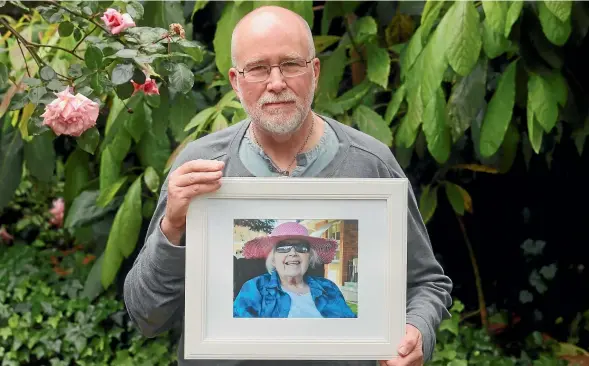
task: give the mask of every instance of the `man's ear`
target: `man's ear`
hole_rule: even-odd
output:
[[[314,83],[315,81],[315,86],[317,89],[318,80],[319,82],[320,70],[320,62],[319,58],[315,57],[313,61],[313,65],[315,78]]]
[[[228,74],[231,85],[236,94],[238,99],[241,100],[241,97],[237,81],[238,76],[239,76],[237,69],[233,68],[230,68]]]

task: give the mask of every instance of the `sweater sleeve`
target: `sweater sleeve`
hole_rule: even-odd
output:
[[[406,323],[416,327],[422,333],[424,358],[426,362],[432,359],[436,343],[436,333],[442,321],[452,316],[448,310],[452,303],[451,292],[453,285],[452,281],[444,272],[442,267],[435,258],[431,242],[424,222],[420,213],[416,197],[410,183],[408,189],[407,226],[407,272]],[[407,178],[394,157],[390,153],[390,159],[387,163],[389,172],[394,177]]]
[[[124,300],[128,314],[144,336],[154,337],[170,329],[183,318],[184,301],[185,250],[184,241],[178,246],[171,244],[161,230],[160,224],[165,212],[166,196],[166,191],[162,190],[157,206],[147,232],[144,245],[125,279],[124,286]]]

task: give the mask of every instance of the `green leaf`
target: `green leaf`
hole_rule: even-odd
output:
[[[103,151],[100,160],[100,165],[99,186],[101,191],[103,191],[116,182],[119,177],[120,173],[120,161],[114,157],[114,149],[110,146]]]
[[[122,49],[118,51],[112,56],[108,56],[111,57],[117,57],[131,59],[138,56],[138,51],[134,49]]]
[[[78,146],[83,150],[91,154],[93,154],[100,140],[100,133],[96,127],[92,127],[84,132],[83,134],[76,139]]]
[[[432,28],[439,16],[440,11],[444,5],[444,1],[432,0],[427,0],[422,13],[421,16],[420,32],[419,34],[422,44],[425,44]]]
[[[211,132],[214,132],[219,131],[227,127],[228,127],[228,121],[225,116],[221,113],[218,113],[213,121],[213,122],[211,126]]]
[[[503,36],[503,33],[495,32],[486,20],[484,20],[482,24],[482,29],[483,49],[485,53],[489,59],[494,59],[502,54],[507,51],[510,45],[510,41]]]
[[[102,253],[93,264],[92,268],[87,276],[81,296],[87,298],[92,301],[102,293],[101,275],[102,267],[104,259],[104,253]]]
[[[508,126],[511,121],[515,99],[515,85],[517,65],[517,60],[514,60],[506,69],[499,79],[497,88],[493,96],[490,101],[482,124],[480,142],[480,151],[482,156],[487,157],[492,156],[497,150],[501,144]]]
[[[396,115],[405,97],[406,91],[405,83],[395,91],[391,99],[387,105],[387,109],[386,110],[384,119],[386,123],[390,125],[390,124]]]
[[[342,38],[338,36],[323,35],[319,35],[321,36],[315,36],[313,37],[315,49],[317,54],[321,53],[323,51],[337,42]]]
[[[170,89],[183,93],[188,93],[192,88],[194,84],[194,75],[190,69],[186,65],[182,63],[177,63],[169,77]]]
[[[465,208],[465,204],[461,190],[461,187],[449,181],[445,181],[444,185],[447,197],[449,201],[455,212],[459,215],[464,215]]]
[[[584,124],[575,128],[571,134],[571,138],[573,139],[578,152],[579,156],[583,155],[584,146],[587,136],[589,136],[589,117],[585,119]]]
[[[24,157],[28,168],[31,175],[44,182],[49,182],[52,180],[55,167],[56,157],[55,149],[53,147],[53,135],[47,132],[36,136],[31,141],[24,143]]]
[[[140,99],[133,110],[133,113],[124,121],[124,125],[126,130],[136,143],[139,141],[144,133],[149,127],[149,120],[146,118],[144,102],[144,98],[138,98]],[[137,95],[142,97],[142,94],[137,94]]]
[[[558,114],[558,102],[552,92],[550,83],[540,75],[530,72],[528,80],[528,108],[532,109],[534,116],[547,133],[550,132],[557,122]]]
[[[350,89],[340,96],[333,102],[328,105],[330,111],[336,114],[342,114],[347,111],[357,106],[361,101],[370,91],[374,85],[368,79],[364,79],[364,80]]]
[[[363,2],[359,1],[343,1],[339,2],[331,1],[327,1],[323,10],[323,14],[321,22],[321,34],[325,35],[328,33],[331,22],[334,18],[342,17],[347,14],[352,12]]]
[[[549,41],[558,46],[563,46],[570,36],[572,29],[571,21],[570,17],[563,21],[549,10],[544,1],[538,1],[537,4],[539,14],[538,15],[542,29]]]
[[[135,23],[143,17],[144,13],[144,9],[142,5],[139,2],[135,1],[131,1],[126,4],[126,10],[127,12],[135,22]]]
[[[71,64],[68,69],[68,75],[74,78],[78,78],[82,77],[83,73],[82,66],[81,64]],[[85,77],[80,80],[76,80],[76,83],[80,83],[85,80]]]
[[[140,44],[147,45],[152,45],[166,37],[168,33],[167,26],[166,24],[166,28],[156,27],[134,27],[126,29],[127,37],[131,37],[137,40]],[[112,46],[119,47],[119,43],[116,43]],[[117,49],[118,52],[120,49]]]
[[[482,46],[482,39],[479,25],[480,21],[479,14],[471,1],[457,1],[452,7],[445,17],[450,16],[447,29],[448,31],[445,35],[446,41],[448,45],[446,54],[449,63],[456,73],[465,77],[470,72],[477,62]]]
[[[448,124],[446,110],[446,102],[442,88],[439,87],[434,97],[428,101],[424,112],[423,131],[425,135],[428,147],[428,149],[436,161],[441,164],[447,160],[450,154],[451,144],[451,139],[450,132],[448,128]]]
[[[4,85],[8,83],[9,79],[9,72],[7,67],[6,64],[0,62],[0,87],[4,87]]]
[[[82,226],[87,224],[96,222],[110,212],[111,212],[118,202],[112,202],[112,204],[104,208],[97,206],[96,202],[99,195],[99,191],[84,191],[79,194],[72,203],[69,209],[65,220],[64,227],[70,229]]]
[[[103,57],[102,51],[97,47],[93,45],[89,45],[84,55],[85,61],[86,66],[91,70],[95,70],[99,69],[102,65],[102,61]]]
[[[450,26],[448,22],[452,19],[446,16],[442,21],[431,37],[420,56],[420,64],[422,72],[421,78],[421,97],[422,101],[427,101],[432,100],[444,77],[444,73],[448,68],[448,58],[445,53],[446,52],[444,38]],[[412,72],[417,72],[417,69]]]
[[[74,26],[71,22],[67,21],[64,21],[59,24],[58,28],[59,36],[62,37],[66,37],[70,36],[73,32],[74,28]]]
[[[425,224],[427,224],[433,216],[437,207],[437,203],[438,199],[437,197],[438,185],[433,186],[429,185],[424,187],[419,200],[419,209]]]
[[[134,64],[129,64],[124,63],[122,64],[118,64],[113,70],[111,74],[111,80],[114,85],[121,85],[130,81],[133,75],[134,71]]]
[[[87,153],[80,149],[76,149],[68,156],[64,169],[65,180],[64,189],[64,198],[67,208],[74,199],[79,193],[80,193],[89,180],[90,173],[89,172],[89,161]]]
[[[510,4],[506,16],[504,33],[503,34],[505,38],[508,38],[511,32],[512,27],[516,23],[520,16],[521,12],[523,8],[524,2],[523,0],[513,0]]]
[[[188,131],[195,127],[205,126],[211,117],[217,110],[215,106],[213,106],[202,110],[194,116],[186,126],[185,125],[184,131]]]
[[[367,73],[368,79],[376,84],[381,86],[385,89],[387,89],[390,70],[390,58],[386,50],[372,43],[368,43],[366,46],[367,54]]]
[[[520,135],[518,130],[513,124],[509,124],[506,132],[504,138],[501,148],[501,157],[499,165],[499,170],[501,173],[505,173],[509,171],[514,162],[517,155],[519,140],[520,142]]]
[[[126,176],[121,177],[112,184],[104,189],[101,189],[99,197],[97,198],[96,205],[102,208],[107,207],[112,201],[118,192],[121,188],[127,181],[129,177]]]
[[[217,23],[213,42],[215,57],[215,61],[218,69],[221,74],[228,78],[228,71],[232,65],[231,58],[231,40],[233,30],[239,20],[252,10],[253,3],[248,1],[244,1],[242,2],[229,2],[223,7],[223,11],[219,20]]]
[[[528,136],[531,146],[533,150],[537,154],[539,154],[542,146],[543,134],[543,127],[538,121],[535,115],[532,107],[530,103],[528,103],[527,112],[527,118]]]
[[[144,1],[144,15],[142,21],[143,24],[147,24],[153,27],[159,27],[167,29],[171,23],[178,23],[185,26],[184,12],[182,2],[175,0],[167,0],[165,1]]]
[[[320,74],[316,96],[316,103],[327,103],[335,99],[338,93],[341,80],[342,80],[344,71],[346,67],[348,59],[345,47],[340,44],[326,59],[322,60],[321,74]]]
[[[20,183],[22,174],[24,154],[23,151],[23,141],[19,130],[12,130],[9,132],[3,134],[1,138],[0,153],[0,211],[12,200],[14,194]]]
[[[418,59],[420,55],[423,50],[423,46],[426,41],[422,41],[422,37],[423,27],[419,27],[409,41],[407,45],[402,52],[400,56],[401,78],[404,82],[410,74],[411,70]]]
[[[49,66],[43,66],[40,70],[39,74],[42,80],[47,81],[49,81],[55,78],[57,75],[53,69]]]
[[[160,182],[160,178],[159,176],[153,167],[150,166],[145,170],[144,175],[144,180],[146,185],[151,192],[156,193],[159,189]]]
[[[125,195],[124,200],[117,212],[114,219],[112,228],[107,241],[105,252],[105,265],[109,259],[115,261],[110,263],[108,267],[103,266],[102,271],[102,284],[104,288],[108,288],[114,279],[119,266],[112,266],[120,261],[121,254],[126,258],[132,253],[136,246],[138,241],[142,220],[141,181],[143,176],[139,176],[133,183]]]
[[[505,26],[509,3],[505,1],[493,0],[487,0],[482,2],[483,7],[485,15],[485,20],[488,24],[491,29],[495,32],[502,35],[505,30]]]
[[[542,0],[548,10],[557,17],[560,21],[565,22],[569,19],[571,15],[572,5],[572,1],[566,0],[560,0],[556,1],[552,0]]]
[[[373,37],[377,35],[378,30],[378,26],[375,19],[371,16],[362,16],[355,21],[352,25],[352,29],[354,33],[355,41],[361,44],[370,41]]]
[[[453,143],[457,141],[471,125],[472,122],[483,107],[486,93],[487,73],[488,62],[485,58],[481,58],[471,73],[465,77],[461,77],[457,83],[453,86],[447,105],[447,110],[448,120]]]
[[[559,71],[555,70],[550,74],[545,76],[545,80],[549,85],[549,89],[559,105],[562,107],[566,107],[568,96],[568,87],[566,79],[562,75]]]
[[[146,167],[151,166],[159,172],[163,172],[167,160],[171,154],[171,148],[169,139],[167,135],[158,133],[152,129],[148,129],[144,134],[136,147],[136,151],[142,166]]]
[[[30,101],[34,104],[39,104],[44,95],[48,92],[47,91],[45,87],[38,87],[31,89],[28,96]]]
[[[366,105],[359,105],[353,112],[353,118],[361,131],[375,138],[388,146],[392,146],[392,132],[387,123],[382,118],[380,115]]]

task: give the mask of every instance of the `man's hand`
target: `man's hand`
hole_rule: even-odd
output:
[[[398,349],[399,357],[386,361],[379,361],[379,366],[416,366],[424,364],[422,345],[422,336],[420,331],[415,327],[407,323],[406,328],[406,334],[400,343]]]
[[[172,244],[178,245],[181,238],[185,230],[187,210],[190,203],[193,198],[201,194],[213,192],[219,189],[221,184],[220,179],[223,173],[224,162],[211,160],[192,160],[183,164],[171,173],[168,183],[168,195],[165,215],[162,221],[161,228],[164,234]]]

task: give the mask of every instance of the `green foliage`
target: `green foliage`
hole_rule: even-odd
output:
[[[174,339],[168,334],[156,339],[147,339],[141,336],[128,319],[123,303],[110,291],[94,303],[83,295],[83,282],[88,272],[87,257],[85,253],[78,251],[68,254],[55,249],[41,250],[28,245],[15,245],[0,249],[0,355],[3,359],[3,365],[19,365],[38,364],[69,365],[73,363],[80,365],[171,365],[175,360],[175,354],[169,350],[174,347]]]

